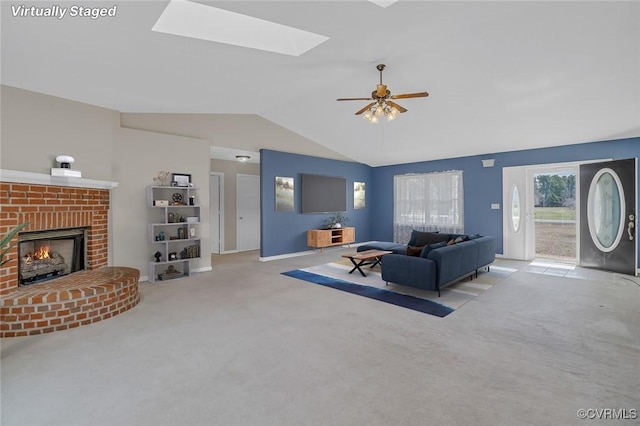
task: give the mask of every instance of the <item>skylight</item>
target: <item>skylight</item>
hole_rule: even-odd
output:
[[[385,8],[397,2],[399,0],[368,0],[371,2],[381,7]]]
[[[326,41],[328,37],[268,21],[186,0],[171,0],[162,14],[153,27],[153,31],[245,47],[294,56],[298,56]]]

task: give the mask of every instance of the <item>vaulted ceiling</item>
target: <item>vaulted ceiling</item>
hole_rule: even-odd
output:
[[[116,16],[96,19],[76,17],[53,18],[14,16],[15,2],[2,2],[1,83],[125,112],[223,114],[257,115],[346,158],[373,166],[640,136],[640,2],[518,1],[399,1],[385,7],[366,1],[202,1],[198,3],[274,22],[328,37],[326,41],[297,56],[151,31],[170,1],[85,2],[88,7],[117,7]],[[368,97],[378,82],[377,63],[387,64],[383,78],[392,93],[428,91],[429,97],[396,101],[409,110],[394,121],[372,124],[353,114],[368,103],[364,101],[336,102],[339,97]],[[263,146],[256,140],[257,147],[279,149],[275,141]],[[78,2],[53,2],[63,7],[70,7]],[[49,7],[52,2],[29,4]]]

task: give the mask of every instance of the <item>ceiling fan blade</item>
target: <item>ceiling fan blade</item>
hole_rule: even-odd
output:
[[[429,96],[427,92],[419,92],[419,93],[399,94],[390,96],[391,99],[399,99],[410,98],[425,97]]]
[[[360,100],[372,100],[372,98],[368,97],[366,98],[339,98],[335,100],[339,101],[343,101]]]
[[[385,96],[387,92],[387,86],[383,84],[378,84],[377,87],[376,92],[376,96],[380,98],[385,97]]]
[[[356,111],[355,115],[359,115],[363,113],[368,109],[374,105],[376,104],[376,102],[372,102],[357,112]]]
[[[403,113],[407,111],[407,109],[392,101],[387,100],[386,103],[390,106],[391,106],[395,108],[401,113]]]

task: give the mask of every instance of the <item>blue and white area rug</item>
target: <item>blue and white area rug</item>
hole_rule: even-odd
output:
[[[284,272],[282,274],[313,283],[344,291],[439,317],[444,317],[480,295],[513,273],[514,269],[492,266],[490,272],[482,269],[479,273],[479,277],[472,280],[466,279],[446,287],[441,292],[441,298],[433,291],[392,284],[387,285],[381,278],[379,266],[373,269],[363,268],[367,276],[363,277],[356,271],[351,274],[347,273],[352,267],[350,262],[345,259],[336,262]]]

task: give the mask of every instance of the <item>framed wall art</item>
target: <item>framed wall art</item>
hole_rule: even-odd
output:
[[[175,186],[184,187],[192,186],[191,185],[191,174],[173,173],[172,176],[172,183],[175,182]]]
[[[365,182],[354,182],[354,209],[364,209],[366,204],[365,201]]]
[[[276,211],[285,212],[290,212],[294,211],[294,177],[275,177],[275,198]]]

